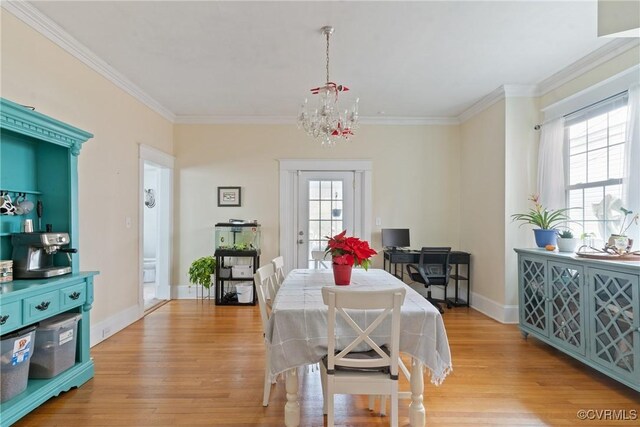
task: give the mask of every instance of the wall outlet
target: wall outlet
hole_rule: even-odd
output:
[[[376,217],[375,220],[375,225],[377,226],[381,226],[382,222],[380,217]]]
[[[111,332],[111,328],[109,327],[107,327],[103,329],[102,337],[105,338],[109,336],[110,336]]]
[[[126,217],[125,220],[125,224],[128,229],[132,227],[132,222],[131,217]]]

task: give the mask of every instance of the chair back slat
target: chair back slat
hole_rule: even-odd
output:
[[[275,270],[276,280],[275,288],[276,286],[276,294],[279,289],[279,288],[283,282],[285,277],[284,270],[284,260],[283,256],[279,256],[271,260]]]
[[[322,288],[323,301],[328,307],[328,354],[327,367],[330,372],[337,366],[356,368],[373,368],[388,367],[391,375],[397,378],[398,372],[399,339],[400,333],[400,309],[407,291],[403,288],[396,288],[372,291],[354,291],[332,287]],[[336,350],[336,318],[338,313],[345,322],[358,336],[341,349]],[[370,336],[382,326],[390,315],[391,333],[389,353],[385,352]],[[345,310],[371,310],[367,315],[376,315],[375,319],[366,327],[362,328],[352,317],[358,313],[353,312],[349,313]],[[358,353],[354,351],[361,343],[366,343],[379,357],[358,358]],[[354,334],[349,330],[349,335]]]
[[[275,279],[275,271],[272,263],[259,268],[254,275],[254,279],[259,305],[263,327],[263,331],[266,332],[266,329],[270,315],[270,311],[272,300],[268,298],[275,294],[275,290],[271,291],[274,287],[273,283]]]

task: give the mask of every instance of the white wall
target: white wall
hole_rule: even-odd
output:
[[[95,299],[91,313],[92,325],[118,325],[111,328],[111,334],[137,317],[139,288],[139,243],[138,239],[139,185],[138,143],[147,144],[168,153],[173,151],[172,124],[156,113],[4,10],[1,14],[2,55],[1,96],[18,103],[35,106],[37,111],[93,133],[95,137],[84,144],[79,159],[80,269],[101,271],[95,280]],[[126,227],[126,217],[131,218],[131,228]],[[92,342],[103,337],[92,337]]]
[[[258,219],[262,226],[262,264],[279,255],[279,168],[277,158],[371,159],[373,163],[373,217],[380,217],[383,225],[372,227],[372,245],[380,249],[380,228],[397,227],[410,227],[413,246],[428,245],[449,245],[459,247],[460,153],[458,126],[362,126],[353,140],[329,149],[321,147],[293,125],[176,125],[175,130],[175,153],[177,158],[176,191],[176,242],[174,254],[174,284],[187,284],[186,270],[194,259],[213,252],[213,225],[231,218]],[[217,207],[216,190],[217,186],[242,186],[242,207]],[[382,257],[378,255],[373,262],[376,267],[382,267]]]
[[[505,203],[504,199],[505,177],[505,100],[496,103],[465,122],[461,126],[461,154],[460,165],[461,181],[460,248],[472,254],[471,289],[473,293],[501,305],[505,303],[504,295],[505,281],[505,254],[504,250],[505,234]],[[472,298],[471,304],[480,303]]]

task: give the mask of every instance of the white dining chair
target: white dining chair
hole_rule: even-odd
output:
[[[323,251],[319,250],[315,250],[311,252],[312,261],[313,259],[314,263],[314,269],[328,269],[329,267],[327,263],[329,259],[329,256]]]
[[[270,285],[275,279],[273,264],[270,263],[258,269],[254,275],[255,288],[257,293],[260,312],[262,322],[266,356],[265,357],[265,370],[263,396],[263,406],[268,406],[272,381],[270,370],[270,358],[268,345],[266,339],[266,333],[270,315],[270,305],[267,298],[267,294],[270,290]]]
[[[334,427],[334,394],[389,395],[391,400],[390,419],[391,427],[398,427],[398,388],[400,320],[400,308],[404,300],[406,292],[404,288],[395,288],[376,291],[356,291],[326,286],[322,291],[323,301],[328,307],[328,352],[321,364],[324,404],[328,427]],[[379,346],[370,338],[388,316],[391,316],[391,329],[390,346]],[[381,310],[373,321],[363,330],[353,318],[345,310]],[[336,351],[337,331],[337,319],[341,319],[339,332],[344,332],[344,337],[352,337],[354,332],[358,336],[341,350]],[[363,353],[354,351],[362,343],[366,343],[372,350]]]
[[[272,260],[272,264],[273,264],[275,270],[276,280],[276,293],[283,282],[285,278],[284,269],[284,260],[283,256],[278,256]]]

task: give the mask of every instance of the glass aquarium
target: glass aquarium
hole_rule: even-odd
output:
[[[260,250],[260,225],[254,222],[248,223],[219,223],[215,225],[215,249],[244,250]]]

